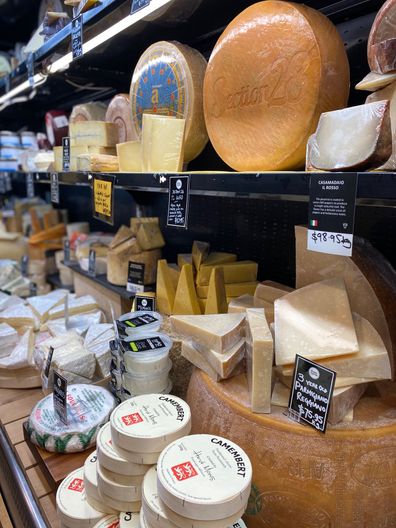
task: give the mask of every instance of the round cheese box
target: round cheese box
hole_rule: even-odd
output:
[[[99,463],[96,467],[97,471],[98,489],[101,494],[121,501],[128,502],[135,502],[141,500],[141,485],[133,486],[127,486],[109,478],[108,479],[108,475],[105,475],[102,470]]]
[[[97,438],[97,454],[100,465],[104,468],[117,474],[129,477],[136,476],[143,476],[148,470],[150,466],[148,464],[138,463],[134,463],[120,455],[119,450],[115,450],[112,441],[110,424],[109,422],[103,426],[100,431]]]
[[[119,516],[120,528],[141,528],[140,521],[140,513],[125,512],[121,512]]]
[[[217,435],[208,435],[203,434],[184,437],[175,441],[162,451],[157,466],[157,477],[158,494],[160,498],[170,509],[183,517],[192,519],[210,521],[219,520],[236,515],[235,521],[239,518],[241,510],[245,508],[249,498],[252,478],[252,467],[248,456],[236,443]]]
[[[115,446],[131,452],[144,453],[158,453],[174,440],[189,434],[191,427],[191,415],[189,406],[181,399],[174,396],[159,394],[151,394],[134,397],[119,405],[113,412],[110,419],[112,440]]]
[[[63,480],[58,489],[56,496],[57,512],[61,522],[70,528],[79,528],[92,527],[103,518],[105,514],[96,510],[89,505],[86,499],[86,495],[84,483],[84,468],[79,468],[71,473]]]
[[[102,503],[102,499],[100,493],[98,489],[97,474],[97,452],[95,451],[90,455],[88,456],[84,464],[84,482],[86,497],[89,504],[95,509],[101,512],[108,514],[112,514],[116,513],[116,511]]]
[[[119,528],[120,524],[118,515],[109,515],[97,523],[94,527],[95,528]]]
[[[102,494],[102,499],[104,503],[117,511],[124,511],[136,513],[140,511],[141,507],[141,501],[131,502],[127,502],[120,500],[114,498],[104,494]]]

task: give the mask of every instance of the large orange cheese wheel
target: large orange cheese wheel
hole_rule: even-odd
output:
[[[396,384],[388,381],[373,385],[355,408],[353,422],[328,426],[325,435],[308,426],[300,425],[291,421],[284,415],[287,409],[272,407],[272,414],[254,414],[250,412],[246,377],[244,374],[219,383],[213,381],[201,371],[195,369],[190,382],[187,398],[192,414],[192,434],[205,433],[221,435],[237,443],[248,453],[253,465],[253,486],[245,518],[249,528],[373,528],[396,526]]]
[[[211,142],[221,158],[234,169],[241,171],[287,170],[303,167],[305,159],[305,149],[308,138],[315,130],[321,113],[346,106],[349,90],[349,65],[342,41],[335,27],[324,15],[303,5],[273,0],[268,0],[250,6],[231,22],[219,39],[210,58],[204,82],[204,109],[207,128]]]

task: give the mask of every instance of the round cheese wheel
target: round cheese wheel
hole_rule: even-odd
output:
[[[87,501],[90,505],[99,511],[108,514],[112,514],[116,513],[116,511],[103,504],[100,493],[98,488],[97,473],[97,452],[95,451],[88,456],[84,464],[84,483]],[[93,502],[90,500],[93,499]]]
[[[102,470],[100,464],[97,464],[97,474],[98,488],[100,493],[112,498],[126,502],[135,502],[141,500],[141,485],[133,486],[129,486],[116,481],[109,478],[108,474],[105,474]]]
[[[161,41],[150,46],[140,58],[133,74],[130,91],[130,98],[132,106],[132,117],[136,136],[141,137],[143,113],[157,114],[186,119],[184,151],[184,161],[189,162],[198,156],[204,148],[208,140],[203,112],[203,81],[207,63],[203,56],[196,50],[177,42],[167,42]]]
[[[145,516],[143,509],[140,512],[140,524],[141,528],[151,528],[151,527],[148,523]]]
[[[383,69],[378,59],[378,45],[395,38],[396,34],[395,30],[396,24],[396,0],[387,0],[378,12],[372,26],[368,39],[367,50],[368,61],[371,71],[379,73],[387,73]],[[394,57],[394,52],[392,54]]]
[[[74,106],[70,115],[69,119],[69,123],[74,123],[82,121],[105,121],[106,112],[107,108],[105,104],[101,102],[89,102],[91,103],[82,104]]]
[[[91,507],[87,502],[84,484],[84,468],[79,468],[68,475],[62,482],[57,490],[56,497],[57,512],[61,522],[70,528],[77,528],[92,527],[104,517],[104,514]]]
[[[142,464],[135,464],[122,457],[114,448],[111,437],[110,423],[109,422],[103,426],[98,434],[97,441],[97,454],[100,465],[104,468],[120,475],[128,476],[143,476],[148,470],[150,466]]]
[[[174,396],[162,394],[149,394],[134,397],[120,404],[112,413],[110,420],[112,440],[115,446],[130,452],[141,453],[158,453],[174,440],[189,434],[191,427],[191,415],[189,406],[181,399]]]
[[[235,515],[235,522],[240,516],[240,511],[245,509],[250,493],[252,474],[252,468],[248,455],[235,443],[223,437],[216,435],[199,434],[181,438],[172,443],[163,450],[158,461],[157,470],[157,479],[158,495],[165,505],[180,516],[198,520],[211,521],[224,519]]]
[[[102,494],[102,499],[103,503],[119,512],[124,511],[122,512],[127,512],[136,513],[140,511],[141,507],[141,501],[132,502],[128,502],[117,499],[104,494]]]
[[[157,463],[159,457],[161,452],[149,453],[140,453],[129,451],[117,446],[116,449],[118,453],[130,463],[148,465],[152,465]]]
[[[171,2],[158,9],[144,19],[146,21],[154,22],[159,25],[168,26],[175,26],[183,23],[189,20],[202,3],[202,0],[172,0]]]
[[[342,41],[334,25],[323,15],[309,7],[283,1],[269,0],[251,5],[232,21],[220,37],[211,55],[205,77],[204,88],[204,108],[206,124],[210,139],[219,156],[230,166],[239,171],[289,170],[304,167],[306,144],[310,135],[315,131],[321,113],[346,106],[349,92],[349,65]]]
[[[109,515],[97,523],[94,527],[95,528],[119,528],[120,526],[119,519],[118,515]]]
[[[45,121],[47,137],[49,141],[52,146],[62,146],[62,138],[68,136],[68,118],[65,112],[58,110],[52,110],[45,113]]]
[[[256,528],[288,528],[293,518],[293,525],[309,528],[358,525],[370,528],[392,524],[395,518],[396,446],[396,384],[391,382],[378,382],[371,384],[372,390],[355,406],[353,422],[328,425],[325,435],[291,421],[284,415],[284,408],[272,407],[271,414],[253,414],[250,410],[250,400],[246,376],[240,375],[220,383],[213,382],[201,371],[195,370],[191,379],[187,399],[190,403],[194,418],[193,433],[206,432],[227,436],[244,448],[252,460],[253,468],[253,478],[252,491],[246,514],[247,524]]]
[[[123,143],[136,140],[138,136],[137,135],[132,122],[132,115],[129,95],[121,93],[116,95],[111,101],[108,106],[105,118],[105,122],[111,122],[117,125],[119,134],[118,135],[118,143]]]
[[[140,523],[140,513],[125,512],[121,512],[119,516],[120,526],[120,528],[141,528]]]

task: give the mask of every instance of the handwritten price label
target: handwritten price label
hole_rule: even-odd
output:
[[[348,256],[352,256],[353,234],[347,234],[328,232],[324,231],[310,230],[308,237],[308,249],[314,251],[327,253]]]
[[[115,177],[110,175],[94,175],[93,178],[92,194],[93,200],[93,209],[94,217],[98,219],[113,225],[114,221],[114,193]]]

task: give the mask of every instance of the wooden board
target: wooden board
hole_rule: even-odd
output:
[[[86,459],[96,448],[92,448],[80,453],[67,454],[51,453],[40,448],[31,442],[26,426],[24,426],[24,435],[25,441],[31,452],[35,460],[45,476],[52,490],[55,491],[66,476],[73,471],[83,466]]]
[[[6,507],[2,497],[0,493],[0,528],[13,528],[13,525],[10,518]]]

